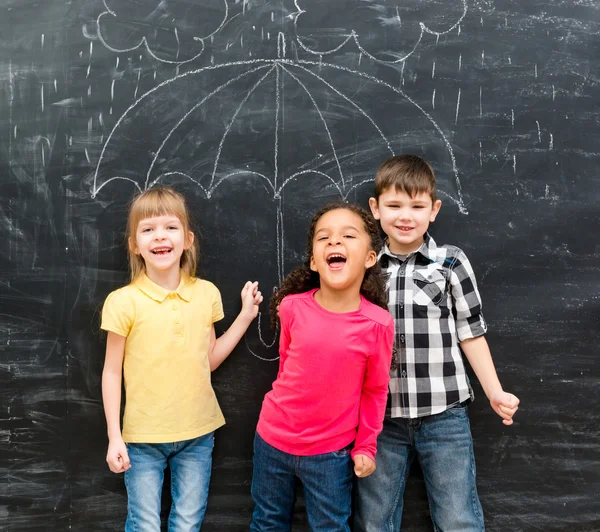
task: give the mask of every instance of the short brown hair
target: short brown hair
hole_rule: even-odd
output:
[[[378,200],[381,194],[393,186],[397,192],[402,191],[406,193],[411,197],[420,193],[425,193],[430,195],[433,203],[437,200],[436,189],[436,181],[435,174],[431,165],[422,158],[416,155],[399,155],[388,158],[380,167],[377,172],[375,178],[375,199]]]
[[[153,187],[136,196],[131,203],[127,222],[128,252],[131,282],[135,280],[138,276],[146,271],[144,259],[135,253],[135,242],[137,229],[141,220],[152,217],[169,215],[176,216],[182,224],[186,242],[190,229],[190,215],[183,195],[169,187]],[[195,238],[189,248],[185,249],[180,260],[180,266],[188,276],[194,277],[196,273],[197,261],[197,242]]]

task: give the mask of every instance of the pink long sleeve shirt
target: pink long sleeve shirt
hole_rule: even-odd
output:
[[[377,435],[381,432],[386,405],[394,332],[393,319],[389,312],[369,302],[361,296],[360,309],[346,313],[333,313],[322,308],[313,297],[316,290],[285,297],[278,308],[281,325],[279,371],[271,391],[265,395],[257,428],[258,433],[267,443],[286,453],[303,456],[321,454],[341,449],[355,441],[351,455],[362,454],[375,459]]]

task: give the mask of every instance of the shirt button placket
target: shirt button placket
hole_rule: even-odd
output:
[[[179,311],[178,313],[179,307],[179,306],[176,301],[173,301],[171,307],[175,314],[175,318],[174,320],[176,325],[177,335],[183,335],[183,332],[181,324],[181,316]],[[175,292],[171,294],[169,294],[170,299],[175,300],[176,296]]]

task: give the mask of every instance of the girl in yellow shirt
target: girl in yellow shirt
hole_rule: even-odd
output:
[[[127,223],[128,246],[131,283],[109,294],[103,307],[101,328],[108,332],[102,387],[109,442],[106,460],[111,471],[124,474],[128,498],[128,511],[125,530],[160,531],[160,501],[165,467],[170,466],[172,505],[169,518],[169,529],[184,532],[200,530],[206,506],[211,468],[214,431],[225,423],[211,384],[211,372],[221,364],[239,341],[254,318],[263,299],[257,283],[247,282],[241,292],[242,310],[228,330],[217,339],[213,323],[224,317],[219,290],[210,282],[195,278],[197,250],[194,234],[190,229],[188,210],[183,196],[172,189],[155,187],[144,192],[132,202]],[[122,375],[126,394],[122,433],[120,422],[121,390]]]

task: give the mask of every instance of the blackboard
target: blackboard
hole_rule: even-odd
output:
[[[463,247],[477,271],[490,331],[488,337],[503,385],[523,400],[514,428],[505,428],[491,411],[479,387],[471,412],[481,498],[489,531],[600,531],[599,331],[600,203],[600,12],[597,2],[478,0],[419,1],[301,0],[137,0],[6,0],[0,4],[0,226],[5,237],[0,253],[0,530],[21,531],[94,531],[122,529],[126,507],[122,478],[109,473],[105,463],[106,436],[99,388],[105,341],[99,329],[99,310],[106,294],[127,281],[123,236],[127,203],[135,192],[158,183],[171,184],[187,196],[200,234],[203,274],[222,290],[227,326],[239,309],[238,291],[247,279],[257,279],[267,294],[302,257],[307,221],[316,207],[339,197],[366,204],[376,167],[391,154],[414,153],[427,157],[436,170],[443,207],[432,232],[436,240]],[[277,371],[276,337],[269,328],[265,304],[263,316],[213,378],[228,424],[217,433],[211,494],[204,530],[247,530],[250,518],[251,442],[262,399]],[[423,483],[417,471],[411,478],[405,504],[405,531],[431,531]],[[300,500],[296,530],[308,530]]]

